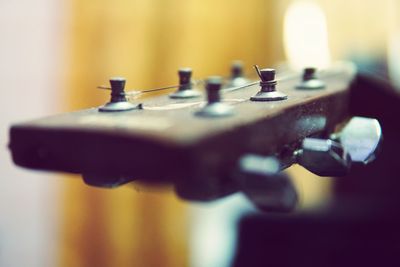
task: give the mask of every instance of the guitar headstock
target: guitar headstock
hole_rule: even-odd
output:
[[[224,80],[219,77],[211,77],[202,82],[191,81],[191,69],[183,69],[179,71],[180,86],[174,92],[143,101],[139,99],[127,100],[129,93],[124,91],[125,80],[121,78],[111,78],[111,101],[103,106],[45,118],[12,126],[10,136],[10,146],[14,162],[18,165],[26,168],[77,173],[82,174],[86,183],[97,186],[112,187],[138,179],[157,182],[174,184],[179,195],[187,199],[202,200],[214,199],[241,189],[236,177],[240,160],[247,155],[269,156],[277,159],[279,171],[298,161],[305,138],[328,138],[348,117],[349,90],[356,71],[351,64],[341,63],[316,75],[315,69],[306,69],[303,74],[288,70],[277,72],[273,69],[256,69],[260,79],[243,78],[239,65],[232,68],[232,77]]]

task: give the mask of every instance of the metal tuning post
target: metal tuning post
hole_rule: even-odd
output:
[[[136,109],[140,109],[141,104],[135,104],[128,102],[126,96],[125,91],[125,87],[126,79],[122,77],[114,77],[110,79],[111,89],[111,98],[110,102],[99,108],[100,113],[101,112],[115,112],[126,111]]]
[[[195,115],[203,117],[213,117],[213,118],[230,116],[234,114],[233,107],[225,103],[221,102],[221,98],[220,93],[222,85],[222,78],[218,76],[212,76],[207,79],[206,84],[207,98],[207,102],[205,106],[200,110],[195,113]]]
[[[297,162],[310,171],[320,176],[345,176],[350,170],[351,164],[368,164],[374,160],[382,142],[382,131],[379,122],[375,119],[357,117],[353,117],[343,128],[340,132],[332,135],[330,139],[305,138],[302,144],[302,148],[296,152]]]
[[[287,212],[291,211],[295,208],[298,201],[298,194],[290,178],[284,173],[280,171],[280,163],[273,157],[266,157],[249,154],[240,158],[239,163],[239,169],[235,175],[238,184],[240,188],[244,193],[253,203],[256,207],[263,211],[276,212]]]
[[[308,90],[322,89],[325,88],[325,83],[317,78],[316,73],[316,68],[309,67],[304,69],[302,80],[296,87],[297,89]]]
[[[283,93],[276,90],[276,86],[277,82],[275,79],[275,69],[270,69],[268,68],[259,70],[257,65],[254,66],[261,81],[260,82],[261,89],[256,95],[251,97],[250,100],[253,101],[278,101],[287,99],[287,95]]]
[[[192,79],[191,81],[192,73],[192,69],[190,68],[182,68],[178,70],[179,80],[179,86],[177,91],[169,95],[170,98],[175,99],[185,99],[198,97],[201,95],[200,92],[196,91],[192,89]]]
[[[249,83],[249,81],[246,77],[245,79],[243,68],[243,64],[242,62],[237,60],[238,61],[234,61],[231,66],[231,75],[230,80],[228,83],[227,87],[239,87],[245,85]]]

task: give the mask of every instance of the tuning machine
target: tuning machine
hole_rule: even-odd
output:
[[[201,109],[194,114],[201,117],[213,117],[213,118],[230,116],[234,114],[233,107],[225,103],[221,102],[221,98],[220,93],[222,85],[222,78],[218,76],[212,76],[207,79],[206,83],[207,101],[206,105]]]
[[[177,91],[169,95],[170,98],[175,99],[185,99],[198,97],[201,95],[200,92],[196,91],[192,89],[192,85],[193,83],[191,78],[192,76],[192,69],[190,68],[182,68],[178,70],[179,80],[179,86]]]
[[[126,79],[122,77],[114,77],[110,79],[111,88],[111,100],[105,105],[99,108],[100,113],[101,112],[115,112],[126,111],[136,109],[140,109],[142,105],[138,104],[134,104],[130,102],[128,102],[126,96],[125,91],[125,87]]]
[[[378,120],[370,118],[360,117],[353,117],[343,128],[340,132],[331,136],[331,139],[335,140],[341,143],[349,153],[351,158],[353,162],[363,164],[367,164],[371,162],[375,159],[377,154],[380,150],[381,145],[383,138],[381,126]]]
[[[325,88],[325,83],[319,79],[318,78],[316,74],[317,70],[318,69],[311,67],[309,67],[304,69],[302,80],[296,87],[297,89],[308,90],[322,89]]]
[[[302,143],[302,148],[295,153],[296,158],[298,163],[310,171],[320,176],[345,176],[349,171],[352,164],[367,164],[374,160],[382,142],[382,131],[379,122],[375,119],[359,117],[353,117],[342,129],[339,133],[332,134],[330,139],[305,138]]]
[[[249,154],[241,157],[238,164],[239,169],[235,173],[236,180],[240,190],[249,198],[256,207],[263,211],[282,212],[287,212],[291,211],[295,208],[298,201],[298,194],[290,178],[284,173],[280,171],[280,165],[277,159],[273,157],[267,157]]]
[[[231,66],[231,75],[229,81],[226,86],[228,88],[235,87],[239,87],[245,85],[249,83],[249,81],[244,75],[243,65],[242,61],[236,60],[235,62],[234,60]]]
[[[260,83],[261,89],[258,93],[250,98],[251,101],[278,101],[287,99],[287,95],[281,92],[276,90],[277,81],[275,80],[275,76],[276,72],[275,69],[270,69],[268,68],[259,70],[257,65],[254,66],[260,79]]]

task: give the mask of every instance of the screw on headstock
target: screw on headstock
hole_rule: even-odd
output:
[[[276,90],[277,81],[275,80],[275,76],[276,72],[275,69],[268,68],[262,69],[260,70],[257,65],[253,66],[255,67],[257,73],[260,78],[260,82],[261,90],[254,96],[249,99],[252,101],[276,101],[283,100],[287,99],[287,95],[283,93]]]
[[[99,111],[104,112],[113,112],[126,111],[140,108],[140,105],[131,103],[127,101],[126,97],[125,90],[126,79],[122,77],[112,77],[114,78],[110,78],[111,92],[111,97],[110,102],[109,102],[105,105],[99,108]]]
[[[297,89],[308,90],[321,89],[325,88],[325,83],[317,78],[317,77],[316,73],[317,69],[312,67],[308,67],[304,69],[303,74],[302,81],[296,87]]]
[[[232,106],[226,104],[221,102],[221,98],[220,93],[222,86],[222,78],[218,76],[212,76],[207,79],[206,84],[207,100],[207,104],[200,110],[195,113],[195,115],[205,117],[223,117],[233,115],[233,110]]]
[[[177,91],[169,95],[171,99],[181,99],[194,98],[200,96],[199,92],[192,89],[192,79],[191,81],[192,73],[192,69],[190,68],[182,68],[178,70],[179,80],[179,86]]]

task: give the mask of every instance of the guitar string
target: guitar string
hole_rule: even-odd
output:
[[[178,88],[181,86],[194,85],[198,85],[206,82],[206,79],[200,79],[202,80],[197,80],[190,82],[192,83],[184,84],[174,85],[156,88],[147,89],[141,90],[130,90],[125,92],[125,94],[128,98],[132,99],[133,98],[134,99],[138,97],[142,94],[143,94],[171,89]],[[234,87],[230,87],[220,90],[224,93],[228,93],[249,87],[253,86],[259,83],[259,81],[255,81],[240,86]],[[276,79],[277,82],[288,80],[299,77],[299,75],[297,74],[293,74],[291,75],[281,76]],[[98,89],[111,90],[111,87],[100,85],[102,86],[97,86]],[[226,76],[225,79],[229,79]]]

